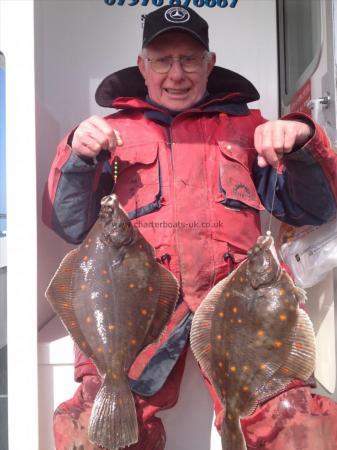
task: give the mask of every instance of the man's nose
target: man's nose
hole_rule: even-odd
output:
[[[185,73],[182,67],[180,60],[177,59],[172,61],[172,65],[169,72],[169,77],[174,80],[178,80],[185,77]]]

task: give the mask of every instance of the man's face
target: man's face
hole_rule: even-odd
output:
[[[199,101],[205,95],[208,76],[212,70],[215,63],[215,53],[208,53],[200,43],[187,33],[175,32],[167,32],[156,38],[145,50],[145,55],[138,56],[138,66],[144,78],[148,91],[149,97],[155,102],[170,110],[180,111],[188,108]],[[187,57],[195,57],[200,60],[200,63],[195,71],[191,72],[184,71],[180,62],[175,59],[169,71],[163,74],[156,72],[148,59],[152,61],[169,57],[178,58]]]

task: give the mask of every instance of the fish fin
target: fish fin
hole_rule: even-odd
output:
[[[76,343],[81,351],[88,357],[92,357],[93,353],[81,331],[73,307],[73,299],[75,295],[73,283],[74,268],[77,264],[78,249],[74,249],[67,254],[63,259],[59,267],[51,281],[46,291],[45,295],[48,301],[63,323],[65,327]]]
[[[126,379],[121,381],[117,384],[106,376],[102,385],[96,396],[90,418],[88,435],[91,442],[110,450],[117,450],[138,442],[138,428],[137,417],[134,400],[132,393]]]
[[[156,341],[164,330],[175,308],[179,293],[179,286],[178,282],[172,273],[158,264],[160,279],[160,283],[159,298],[153,319],[144,342],[144,346]]]
[[[307,299],[307,294],[305,290],[297,286],[296,285],[295,290],[296,295],[299,305],[304,305],[306,303]]]
[[[215,306],[223,292],[224,286],[228,281],[234,272],[228,277],[216,284],[208,294],[196,311],[193,318],[190,336],[190,339],[192,351],[196,359],[210,380],[212,379],[211,374],[211,325],[215,308]]]
[[[294,289],[297,300],[299,305],[303,305],[306,303],[307,299],[307,294],[305,290],[297,286],[294,286]],[[294,283],[294,282],[290,275],[283,269],[282,270],[282,277],[284,277],[292,286]]]
[[[289,356],[286,362],[283,366],[283,370],[287,367],[292,375],[305,381],[312,375],[315,367],[315,358],[316,354],[315,337],[313,326],[309,317],[303,309],[298,309],[298,318],[295,332],[295,336]]]
[[[285,388],[293,379],[292,377],[288,377],[284,375],[281,370],[277,371],[272,379],[268,380],[266,384],[262,388],[258,390],[256,394],[258,401],[253,409],[246,413],[246,410],[244,415],[249,415],[254,412],[258,404],[263,402],[283,392]]]
[[[225,416],[222,425],[220,433],[221,436],[222,448],[228,450],[247,450],[246,442],[241,428],[239,417],[235,417],[230,420]]]
[[[299,308],[294,338],[289,355],[286,360],[273,376],[273,378],[267,381],[257,394],[257,397],[260,402],[264,401],[271,396],[275,396],[284,390],[287,385],[295,378],[296,378],[306,381],[313,373],[315,366],[315,356],[316,352],[315,343],[315,337],[312,323],[306,312]]]

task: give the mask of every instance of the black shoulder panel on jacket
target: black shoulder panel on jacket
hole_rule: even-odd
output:
[[[145,99],[147,93],[146,85],[138,67],[134,66],[116,72],[106,77],[97,88],[95,97],[98,104],[104,107],[112,107],[112,102],[119,97],[133,97]],[[240,97],[235,99],[236,102],[240,101],[245,103],[258,100],[260,97],[258,92],[250,81],[237,73],[221,67],[215,66],[208,79],[207,90],[211,97],[218,97],[234,93],[240,93]]]

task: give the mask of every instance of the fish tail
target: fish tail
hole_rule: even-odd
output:
[[[241,429],[239,417],[229,420],[226,415],[223,421],[221,430],[220,435],[221,433],[222,450],[247,450],[245,439],[243,433]]]
[[[117,384],[106,377],[95,399],[89,423],[89,438],[93,443],[110,450],[117,450],[138,442],[138,427],[137,418],[133,396],[126,379]]]

